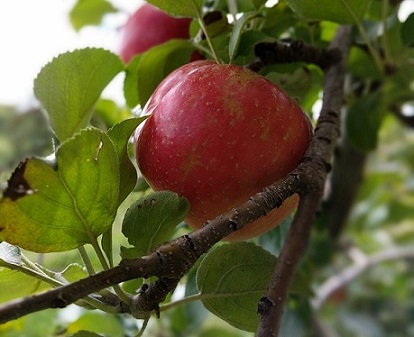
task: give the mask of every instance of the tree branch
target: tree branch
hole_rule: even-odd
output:
[[[257,333],[257,337],[277,337],[279,330],[284,303],[297,266],[306,249],[313,219],[323,194],[324,184],[339,134],[340,124],[339,114],[341,110],[345,75],[345,63],[351,43],[350,28],[344,26],[339,28],[330,48],[338,48],[341,52],[342,60],[326,72],[324,87],[323,105],[312,142],[305,156],[304,160],[293,173],[297,172],[299,181],[306,182],[306,188],[302,191],[298,209],[279,257],[266,294],[259,302],[258,310],[260,317],[260,323]]]
[[[256,44],[254,49],[256,57],[248,66],[248,68],[256,72],[267,65],[274,64],[298,62],[311,63],[318,65],[321,69],[325,70],[337,63],[341,56],[339,49],[324,49],[309,45],[308,45],[301,41],[287,41],[283,43],[279,42],[263,42]]]
[[[48,308],[62,308],[93,293],[128,280],[143,277],[157,276],[159,280],[149,285],[133,300],[133,307],[129,308],[125,302],[114,303],[120,312],[130,312],[136,317],[147,317],[146,313],[154,311],[158,313],[158,305],[176,285],[184,274],[191,268],[194,263],[216,243],[228,235],[280,206],[284,200],[295,193],[299,193],[303,200],[298,212],[307,214],[316,208],[315,198],[323,188],[326,173],[329,169],[330,154],[338,136],[339,116],[337,112],[341,99],[341,72],[336,66],[333,72],[327,72],[326,94],[324,98],[324,104],[310,148],[301,165],[284,179],[273,184],[251,198],[238,208],[233,210],[206,223],[203,228],[164,244],[147,256],[135,259],[123,259],[118,266],[73,283],[22,299],[13,301],[0,306],[0,323]],[[295,225],[302,234],[301,221],[297,220]],[[296,267],[294,263],[290,272]],[[305,191],[311,192],[308,196]],[[341,45],[343,41],[336,46]]]

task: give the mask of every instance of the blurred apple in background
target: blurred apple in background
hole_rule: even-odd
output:
[[[166,42],[172,39],[190,39],[189,29],[192,19],[188,18],[179,18],[173,17],[152,5],[146,3],[140,7],[137,11],[130,16],[125,25],[121,28],[119,53],[122,60],[127,64],[134,55],[142,53],[155,46]]]

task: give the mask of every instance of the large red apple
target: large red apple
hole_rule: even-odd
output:
[[[143,112],[151,114],[143,126],[136,134],[136,155],[139,168],[153,190],[171,190],[187,198],[192,206],[186,221],[192,228],[199,228],[207,221],[241,204],[268,185],[284,177],[299,164],[310,142],[312,131],[309,120],[298,105],[293,101],[277,86],[262,76],[245,68],[233,65],[222,65],[209,61],[197,61],[183,66],[172,73],[159,85],[145,107]],[[294,195],[285,201],[282,206],[227,237],[230,240],[242,240],[261,234],[280,223],[297,205],[298,196]]]
[[[166,42],[172,39],[189,39],[189,28],[192,19],[186,18],[177,18],[170,16],[166,13],[152,5],[147,3],[143,5],[134,13],[129,17],[125,25],[121,28],[119,52],[121,59],[127,64],[134,55],[142,53],[155,46]]]

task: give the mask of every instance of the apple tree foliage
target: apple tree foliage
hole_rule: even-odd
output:
[[[136,111],[145,104],[159,82],[175,69],[187,62],[196,49],[206,58],[218,58],[221,62],[247,66],[257,59],[257,45],[280,42],[293,45],[294,40],[319,49],[327,48],[341,24],[351,26],[352,44],[345,60],[346,70],[345,92],[342,102],[342,134],[326,185],[326,193],[314,223],[307,253],[303,257],[288,293],[279,336],[408,336],[413,334],[414,292],[413,271],[414,249],[414,174],[414,9],[409,0],[284,0],[274,1],[252,0],[152,0],[148,1],[173,15],[193,18],[190,40],[171,40],[137,56],[126,66],[114,52],[96,48],[85,48],[58,55],[41,69],[34,82],[34,93],[47,115],[54,146],[53,154],[29,157],[2,178],[0,206],[0,320],[15,299],[51,291],[112,269],[123,260],[144,259],[163,243],[191,232],[183,221],[190,206],[186,200],[169,191],[153,193],[137,172],[132,160],[130,136],[145,117],[137,117]],[[1,336],[154,336],[162,333],[167,336],[252,336],[259,326],[258,303],[265,292],[291,223],[290,218],[277,228],[248,242],[217,244],[195,263],[156,309],[147,311],[134,308],[134,299],[142,294],[156,277],[132,277],[106,288],[96,288],[65,310],[72,315],[69,321],[62,318],[57,310],[41,310],[29,301],[34,313],[0,325]],[[271,63],[257,70],[295,98],[315,123],[318,117],[325,69],[299,57],[295,62]],[[104,16],[118,12],[116,1],[96,0],[78,0],[69,14],[74,29],[79,30],[88,25],[99,25]],[[114,78],[123,75],[124,106],[104,97],[102,92]],[[2,144],[14,136],[1,122],[0,153],[5,153]],[[120,302],[131,307],[120,310]]]

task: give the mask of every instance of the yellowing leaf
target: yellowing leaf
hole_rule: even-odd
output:
[[[116,152],[112,143],[106,134],[96,129],[88,129],[78,134],[73,138],[62,144],[56,155],[56,165],[37,158],[30,159],[23,163],[16,169],[11,178],[0,202],[0,239],[29,250],[40,252],[61,251],[73,249],[87,243],[109,229],[115,216],[118,204],[119,190],[119,170]]]

